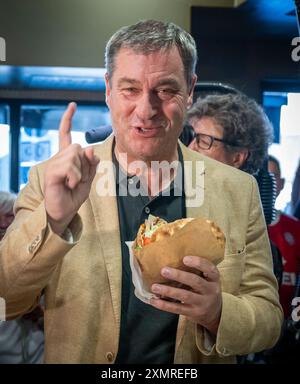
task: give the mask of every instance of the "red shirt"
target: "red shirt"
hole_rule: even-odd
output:
[[[291,314],[291,303],[294,296],[294,293],[297,276],[300,272],[300,221],[295,218],[282,213],[280,213],[277,221],[268,226],[268,230],[270,238],[278,248],[283,259],[283,271],[282,284],[279,291],[280,301],[284,311],[285,319]]]

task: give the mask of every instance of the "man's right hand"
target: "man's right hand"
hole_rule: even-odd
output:
[[[59,129],[59,152],[49,160],[45,172],[44,192],[45,200],[45,206],[48,217],[48,221],[53,231],[61,236],[85,200],[88,198],[91,186],[99,160],[95,155],[91,147],[83,149],[79,144],[72,144],[71,134],[72,122],[72,118],[76,110],[76,103],[70,103],[62,118]]]

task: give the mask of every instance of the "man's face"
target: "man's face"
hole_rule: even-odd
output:
[[[279,169],[276,163],[271,160],[269,160],[268,163],[268,170],[269,172],[274,174],[276,183],[276,195],[278,196],[284,187],[285,180],[282,177],[281,179],[281,174]]]
[[[210,149],[203,149],[198,146],[195,138],[188,147],[207,156],[224,163],[235,167],[234,161],[233,154],[227,151],[223,143],[218,141],[214,141]],[[212,136],[219,139],[223,139],[223,127],[218,124],[213,118],[207,117],[203,117],[200,119],[195,119],[190,122],[194,129],[195,133],[200,133]]]
[[[187,108],[192,102],[192,91],[196,78],[193,79],[193,86],[189,90],[186,82],[183,64],[177,48],[173,46],[170,50],[154,52],[147,55],[136,53],[132,49],[121,48],[115,59],[115,68],[111,79],[106,78],[106,100],[111,112],[112,123],[116,140],[116,153],[127,153],[129,162],[137,160],[149,161],[154,160],[173,160],[177,155],[177,140],[181,132]]]
[[[5,234],[7,229],[12,222],[13,222],[14,218],[13,212],[11,211],[12,212],[4,213],[0,212],[0,241],[4,236]]]

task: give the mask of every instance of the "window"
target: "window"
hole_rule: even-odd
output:
[[[29,170],[32,166],[53,156],[58,150],[58,131],[60,120],[67,106],[63,105],[23,105],[21,108],[21,125],[20,138],[19,157],[20,161],[19,170],[19,182],[20,190],[27,183]],[[83,146],[88,146],[85,137],[85,132],[93,128],[109,124],[110,120],[108,108],[105,106],[77,106],[77,110],[74,116],[72,127],[72,142],[77,143]]]
[[[299,112],[300,104],[300,93],[278,93],[266,92],[264,95],[264,107],[267,103],[268,108],[268,98],[272,97],[274,101],[273,104],[275,110],[276,104],[279,112],[274,114],[278,116],[278,124],[274,120],[272,121],[275,128],[275,140],[276,138],[276,130],[278,139],[273,143],[269,149],[269,153],[278,159],[280,163],[282,177],[285,177],[285,186],[276,201],[276,208],[284,211],[290,214],[290,206],[292,186],[298,164],[300,157],[300,116]]]
[[[10,150],[10,128],[8,122],[8,108],[6,105],[0,104],[0,191],[9,191],[10,183],[10,158],[9,154]]]
[[[74,142],[86,146],[85,132],[89,131],[91,138],[96,131],[97,139],[102,140],[111,132],[109,112],[105,102],[105,84],[104,75],[106,71],[104,68],[90,68],[68,67],[11,66],[1,65],[0,71],[0,188],[17,192],[24,186],[27,181],[30,167],[47,159],[58,151],[58,129],[61,117],[69,101],[76,101],[78,106],[73,120],[72,137]]]

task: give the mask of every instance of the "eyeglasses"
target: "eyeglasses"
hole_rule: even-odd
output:
[[[232,146],[237,146],[236,144],[222,139],[220,139],[210,135],[199,133],[195,133],[194,131],[194,139],[196,139],[196,142],[199,148],[206,150],[209,150],[212,146],[215,140],[216,141],[221,142],[224,144],[226,144]]]

